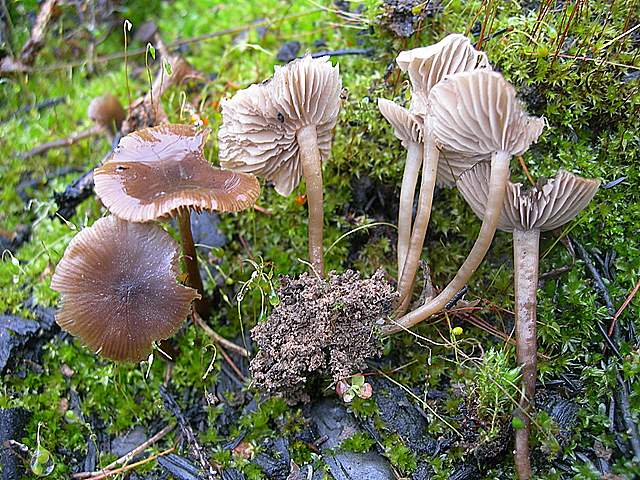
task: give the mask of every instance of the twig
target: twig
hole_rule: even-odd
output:
[[[117,469],[102,473],[96,476],[90,477],[89,476],[90,480],[100,480],[121,473],[131,470],[156,459],[163,456],[167,455],[175,451],[176,447],[175,446],[157,454],[152,455],[142,460],[137,462]]]
[[[20,155],[22,159],[28,159],[38,155],[41,155],[53,149],[57,149],[71,146],[82,140],[99,134],[104,131],[102,127],[96,125],[92,127],[78,132],[72,133],[69,137],[47,142],[37,146],[27,152]]]
[[[81,472],[73,474],[72,478],[81,480],[103,474],[117,466],[128,462],[136,456],[141,453],[156,442],[161,439],[169,433],[175,428],[175,424],[168,425],[137,447],[98,471],[88,472]],[[116,472],[111,472],[112,474]]]
[[[280,17],[273,19],[266,19],[261,21],[249,23],[241,26],[222,30],[172,42],[168,46],[170,50],[178,50],[181,46],[195,43],[223,36],[232,35],[254,28],[271,25],[317,13],[322,11],[322,9],[313,9],[308,11]],[[83,65],[86,61],[82,60],[60,64],[56,64],[39,68],[37,72],[43,72],[59,70],[65,70],[69,68]],[[103,63],[122,59],[124,54],[120,52],[113,54],[97,57],[94,60],[94,64]],[[147,47],[129,50],[127,54],[129,58],[145,54]]]
[[[610,327],[608,331],[608,335],[611,336],[615,328],[617,320],[622,313],[627,307],[633,299],[640,289],[640,279],[627,297],[619,309],[618,309],[613,317]]]
[[[198,442],[192,428],[187,421],[179,406],[167,388],[160,386],[159,390],[166,409],[176,418],[182,432],[185,437],[193,455],[197,458],[200,465],[210,480],[214,479],[216,474],[215,470],[209,461],[203,449]]]
[[[56,14],[56,7],[59,0],[46,0],[41,7],[31,32],[30,37],[24,45],[21,51],[18,60],[7,56],[0,62],[0,75],[4,74],[27,71],[32,67],[38,54],[44,45],[44,41],[49,24]]]
[[[318,58],[326,56],[332,57],[350,55],[360,55],[371,56],[376,51],[372,48],[361,49],[355,48],[347,48],[331,51],[323,51],[311,53],[311,58]]]
[[[242,356],[247,358],[249,357],[249,353],[246,349],[228,340],[220,335],[210,328],[197,312],[193,311],[193,316],[194,322],[204,330],[206,334],[212,338],[214,342],[233,351],[238,354]]]

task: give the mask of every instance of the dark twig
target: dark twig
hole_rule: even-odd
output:
[[[160,386],[159,391],[164,403],[166,409],[175,417],[178,422],[179,427],[187,442],[192,453],[197,460],[203,470],[206,474],[208,479],[213,480],[216,476],[216,471],[210,463],[208,459],[205,451],[199,443],[193,430],[183,413],[180,407],[171,394],[164,386]]]
[[[54,97],[56,98],[47,99],[32,105],[31,104],[23,106],[11,113],[1,119],[0,120],[0,124],[5,123],[10,120],[16,118],[17,116],[26,114],[33,110],[41,111],[66,102],[66,97]]]
[[[612,365],[616,370],[616,377],[619,387],[615,396],[620,408],[621,413],[629,438],[629,442],[634,452],[635,458],[640,458],[640,437],[638,433],[638,428],[632,416],[628,395],[628,389],[627,384],[619,373],[617,364],[613,361]],[[617,314],[608,290],[600,274],[595,267],[590,255],[582,245],[573,239],[578,254],[584,262],[587,269],[590,274],[599,293],[604,301],[610,315],[613,317]],[[618,341],[619,337],[619,331],[617,323],[612,323],[613,331],[613,338],[610,338],[611,333],[607,332],[600,322],[596,323],[604,339],[618,357],[622,358],[614,343]]]
[[[326,56],[335,57],[339,56],[352,55],[358,55],[371,56],[376,51],[372,48],[361,49],[355,48],[345,48],[347,49],[342,49],[330,51],[323,51],[311,53],[311,58],[318,58]]]

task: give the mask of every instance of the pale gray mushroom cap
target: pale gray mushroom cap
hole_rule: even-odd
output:
[[[583,178],[562,170],[561,169],[555,177],[541,181],[530,189],[524,190],[521,184],[508,182],[504,205],[497,228],[503,231],[538,229],[544,231],[556,229],[570,221],[587,206],[599,188],[599,184],[597,180]],[[488,197],[490,168],[489,163],[483,162],[461,176],[456,186],[476,215],[482,220]]]
[[[306,126],[315,125],[321,159],[326,160],[330,155],[333,129],[337,121],[341,101],[340,96],[342,86],[338,66],[332,66],[327,56],[315,60],[309,55],[281,67],[276,66],[274,76],[269,80],[240,91],[232,98],[222,102],[223,123],[219,131],[219,153],[221,166],[226,169],[253,173],[274,182],[276,191],[282,195],[289,195],[298,184],[302,175],[302,169],[296,137],[297,131]]]
[[[544,118],[532,117],[526,114],[516,96],[515,89],[498,73],[485,70],[478,70],[471,72],[461,73],[450,77],[437,84],[432,90],[429,97],[429,113],[433,119],[434,134],[439,145],[444,149],[465,155],[490,154],[494,152],[504,151],[512,155],[519,155],[525,152],[533,142],[537,141],[545,125]]]
[[[411,111],[422,115],[426,113],[428,96],[433,87],[449,75],[480,69],[491,70],[486,54],[475,49],[467,37],[460,34],[452,34],[435,44],[401,52],[395,60],[402,71],[408,72],[412,87]]]
[[[405,108],[389,100],[382,98],[378,98],[378,107],[381,113],[392,126],[394,130],[394,134],[401,142],[404,148],[408,148],[409,143],[423,143],[423,127],[421,118],[415,115]]]

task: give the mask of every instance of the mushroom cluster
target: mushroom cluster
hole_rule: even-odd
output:
[[[592,199],[599,185],[597,181],[584,179],[565,172],[527,192],[522,192],[520,185],[510,183],[510,159],[515,155],[521,155],[540,137],[546,120],[527,115],[517,99],[515,90],[499,73],[492,71],[485,55],[475,50],[468,39],[460,35],[450,35],[437,44],[401,53],[397,58],[400,68],[409,73],[411,84],[411,99],[409,110],[384,99],[378,100],[381,114],[393,125],[395,135],[408,151],[401,191],[398,224],[398,287],[400,298],[395,320],[385,328],[388,334],[413,326],[442,310],[463,287],[481,263],[492,242],[496,229],[513,232],[515,281],[517,361],[522,367],[522,395],[517,414],[526,426],[516,433],[515,461],[520,479],[531,478],[528,443],[530,404],[535,389],[536,363],[535,321],[539,232],[557,228],[574,218]],[[418,261],[422,252],[436,181],[446,187],[456,185],[473,210],[482,220],[480,232],[469,254],[450,283],[437,295],[409,313],[405,313],[409,305]],[[414,220],[412,213],[416,186],[420,167],[422,172],[417,213]]]
[[[82,231],[70,245],[56,270],[52,287],[63,295],[62,308],[58,315],[59,324],[71,333],[79,335],[88,346],[115,360],[140,360],[142,354],[148,351],[152,341],[167,338],[186,317],[192,299],[199,314],[205,319],[209,313],[191,230],[190,211],[236,212],[251,207],[259,197],[259,184],[253,175],[213,168],[204,158],[203,149],[209,130],[198,130],[192,126],[168,124],[136,131],[122,138],[110,158],[94,171],[95,192],[113,216],[96,222],[91,228]],[[175,271],[168,269],[177,256],[169,237],[159,226],[146,223],[165,219],[175,217],[179,226],[188,287],[181,287],[182,299],[186,298],[184,292],[190,292],[189,301],[172,308],[177,296],[165,285],[171,275],[175,284]],[[137,311],[144,305],[158,311],[154,314]],[[166,269],[160,272],[152,270],[158,261]],[[166,290],[151,290],[161,280]],[[105,259],[109,253],[113,258],[108,264]],[[169,307],[173,316],[163,313]],[[115,276],[105,275],[112,269]]]

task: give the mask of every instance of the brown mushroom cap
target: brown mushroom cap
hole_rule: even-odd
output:
[[[90,103],[87,110],[87,116],[94,122],[104,128],[106,128],[112,131],[119,130],[126,116],[126,113],[118,98],[110,94],[107,94],[94,98]]]
[[[545,125],[544,118],[530,117],[522,108],[516,97],[515,90],[499,73],[485,70],[476,70],[451,76],[434,86],[429,97],[429,112],[433,119],[434,134],[438,143],[442,148],[465,155],[490,154],[494,152],[505,151],[512,155],[520,155],[529,148],[530,144],[536,141]]]
[[[110,216],[98,220],[89,228],[83,229],[70,243],[52,278],[51,288],[62,294],[62,306],[55,318],[61,327],[72,334],[80,337],[85,344],[102,355],[117,361],[141,361],[151,352],[152,342],[170,337],[179,327],[188,315],[191,302],[200,296],[195,290],[176,283],[178,251],[178,244],[158,225],[129,223]]]
[[[538,229],[542,231],[554,230],[572,220],[578,213],[584,209],[594,196],[599,187],[597,180],[583,178],[562,170],[561,169],[555,177],[541,181],[530,189],[524,191],[521,184],[508,183],[504,206],[498,224],[498,229],[505,231]],[[457,184],[459,190],[476,215],[482,219],[487,201],[489,185],[490,167],[488,163],[484,162],[463,174]]]
[[[433,87],[449,75],[480,69],[491,70],[486,54],[475,49],[467,37],[460,34],[452,34],[435,44],[401,52],[395,60],[402,71],[408,72],[412,87],[411,111],[417,114],[425,114],[428,96]]]
[[[341,83],[338,67],[332,67],[328,57],[314,59],[309,55],[281,67],[276,66],[274,76],[261,84],[255,84],[236,93],[234,97],[222,103],[223,123],[219,131],[219,153],[221,166],[230,170],[254,173],[274,182],[276,191],[282,195],[289,195],[298,184],[302,175],[296,132],[305,126],[316,125],[318,147],[323,161],[329,157],[332,139],[332,130],[336,124],[340,106]]]
[[[95,191],[106,207],[115,215],[125,220],[135,222],[145,222],[169,216],[182,207],[196,210],[213,210],[227,212],[239,211],[254,204],[259,194],[259,184],[254,176],[214,168],[205,160],[202,149],[209,130],[199,131],[188,125],[164,125],[136,131],[122,138],[109,161],[94,170]]]

